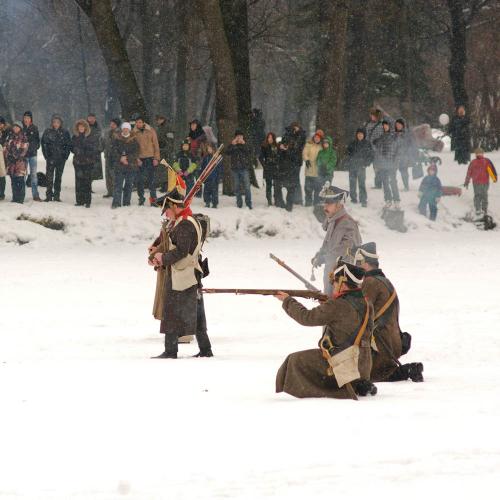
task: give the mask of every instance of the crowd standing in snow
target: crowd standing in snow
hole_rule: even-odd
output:
[[[130,205],[132,201],[132,190],[137,189],[138,205],[145,205],[147,189],[149,205],[156,205],[157,191],[165,192],[166,172],[160,162],[163,158],[184,179],[189,190],[209,160],[217,142],[211,128],[196,119],[189,123],[186,135],[177,142],[172,128],[164,115],[156,115],[154,126],[147,123],[142,116],[135,115],[130,122],[124,122],[125,133],[120,118],[112,119],[106,129],[102,130],[93,113],[75,123],[72,137],[58,115],[53,115],[50,125],[40,137],[31,112],[27,110],[22,121],[10,125],[0,116],[0,144],[4,153],[0,167],[0,200],[5,199],[6,175],[11,176],[13,201],[23,203],[26,197],[25,182],[28,175],[33,201],[40,201],[38,179],[47,187],[45,201],[61,201],[61,181],[66,162],[72,152],[75,175],[75,200],[77,206],[91,207],[92,181],[105,179],[106,191],[104,198],[112,198],[111,208]],[[305,129],[296,121],[285,128],[281,137],[274,131],[267,132],[261,111],[253,110],[248,134],[238,129],[231,143],[226,146],[224,153],[230,158],[231,172],[237,207],[253,209],[251,185],[256,185],[254,167],[260,164],[263,169],[267,203],[291,211],[295,205],[313,206],[319,204],[319,194],[326,182],[331,182],[337,169],[341,168],[349,171],[349,193],[351,202],[366,207],[369,203],[365,169],[372,165],[375,173],[374,189],[383,189],[385,208],[400,209],[398,171],[405,191],[410,190],[410,172],[415,180],[423,176],[415,134],[409,130],[403,119],[394,120],[378,108],[370,108],[368,120],[360,127],[347,147],[345,157],[340,161],[332,138],[318,128],[308,140]],[[469,119],[464,106],[459,106],[448,127],[457,163],[470,162],[471,140],[467,132]],[[440,197],[437,189],[437,174],[434,181],[426,177],[419,192],[420,200],[419,211],[425,215],[429,206],[429,219],[435,220]],[[203,199],[207,207],[216,208],[219,204],[219,191],[223,176],[218,168],[207,182]],[[41,147],[46,163],[46,174],[37,172],[37,151]],[[477,200],[485,197],[484,181],[473,180]],[[488,204],[481,201],[475,209],[485,212]],[[301,169],[304,168],[305,184],[301,185]],[[106,170],[103,176],[102,152]],[[431,173],[438,167],[434,163]]]

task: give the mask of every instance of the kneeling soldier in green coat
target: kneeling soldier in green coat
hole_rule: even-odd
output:
[[[372,359],[373,363],[370,380],[373,382],[406,380],[410,379],[415,382],[423,382],[423,363],[400,364],[399,360],[400,356],[406,353],[409,347],[402,344],[402,340],[410,339],[409,334],[401,332],[399,324],[399,300],[395,288],[379,267],[379,259],[374,242],[369,242],[353,249],[355,255],[354,264],[363,268],[365,272],[362,288],[363,293],[373,306],[375,317],[372,344]]]
[[[310,310],[285,293],[279,292],[276,297],[283,302],[283,308],[287,314],[300,324],[306,326],[324,326],[323,335],[320,340],[318,348],[294,353],[287,357],[277,374],[276,392],[286,392],[298,398],[309,397],[326,397],[357,400],[357,395],[376,394],[376,387],[369,382],[371,367],[370,339],[372,334],[373,316],[373,307],[363,296],[361,290],[364,274],[363,269],[339,260],[331,278],[334,288],[333,298]]]

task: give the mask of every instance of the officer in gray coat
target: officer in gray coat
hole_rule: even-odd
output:
[[[348,192],[326,183],[319,195],[326,217],[323,223],[323,228],[326,232],[322,246],[312,260],[313,267],[318,267],[324,264],[324,291],[329,297],[332,293],[332,286],[328,277],[335,267],[338,258],[348,256],[353,247],[361,245],[362,241],[358,226],[354,220],[346,211],[344,205],[347,198]]]

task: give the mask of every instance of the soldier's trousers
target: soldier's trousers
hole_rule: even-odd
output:
[[[485,213],[487,212],[488,204],[488,192],[489,184],[473,184],[474,194],[474,205],[476,212],[482,211]]]
[[[207,325],[203,297],[200,293],[200,296],[197,300],[197,311],[196,338],[200,351],[206,351],[212,348],[207,332]],[[169,333],[165,335],[165,352],[170,353],[178,353],[178,335]]]

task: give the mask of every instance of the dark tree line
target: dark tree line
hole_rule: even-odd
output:
[[[251,108],[262,108],[268,128],[280,133],[292,120],[299,120],[308,131],[317,126],[331,134],[340,150],[355,128],[366,120],[368,107],[375,104],[394,116],[404,116],[413,124],[436,121],[439,113],[452,111],[455,105],[466,104],[471,111],[474,142],[497,147],[500,140],[499,35],[500,6],[495,0],[235,0],[7,0],[0,21],[1,46],[10,48],[0,55],[0,112],[11,119],[30,107],[46,121],[54,110],[73,120],[91,110],[106,120],[118,114],[128,117],[136,111],[152,119],[157,111],[168,116],[180,138],[186,133],[188,121],[196,117],[216,128],[222,141],[228,142],[236,126],[248,131]],[[484,50],[485,40],[495,50]]]

